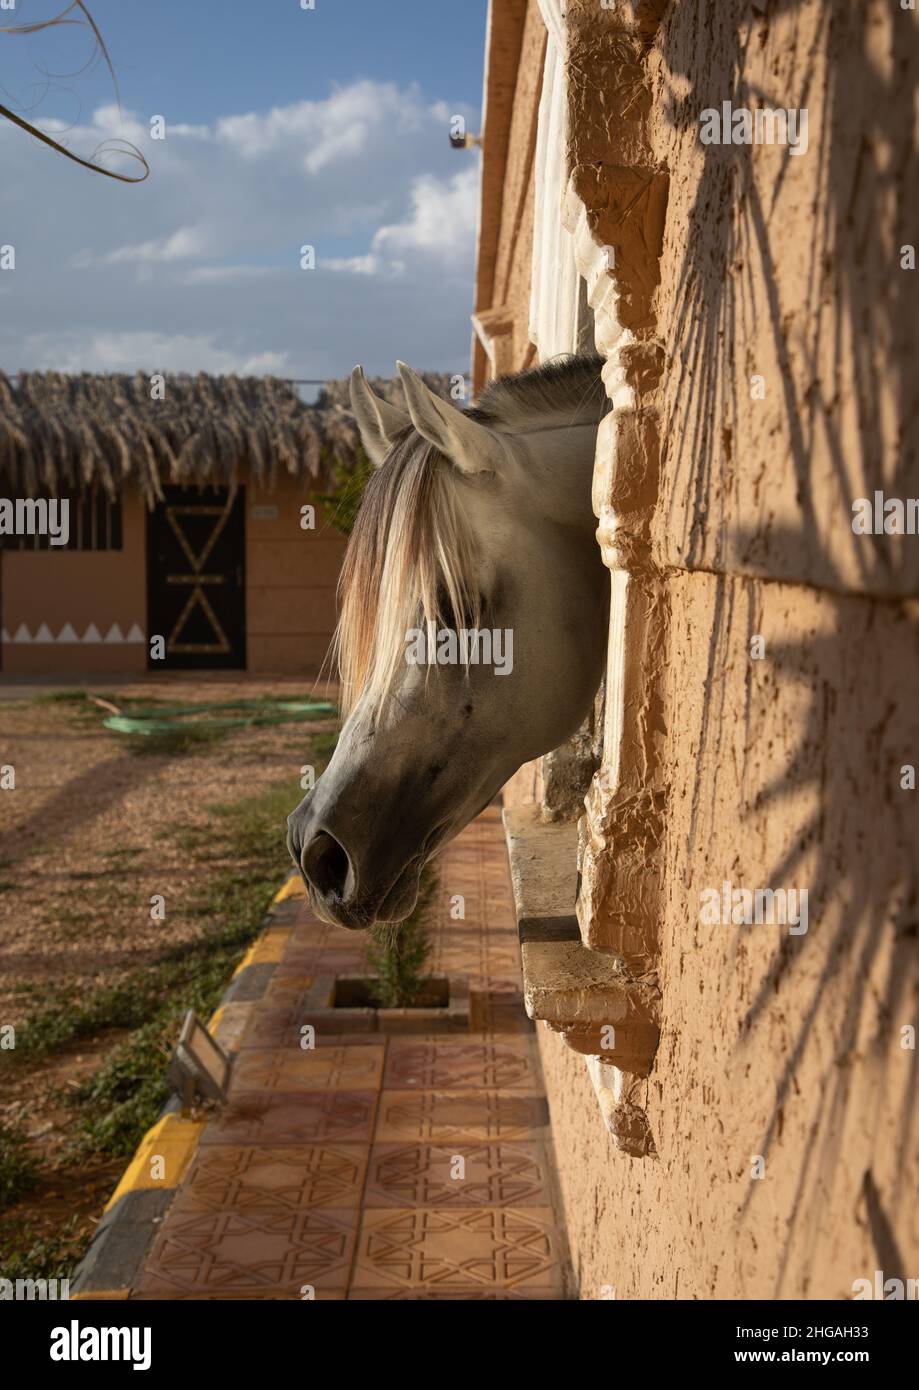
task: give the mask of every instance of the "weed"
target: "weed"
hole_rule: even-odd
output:
[[[367,964],[375,977],[371,982],[377,1008],[402,1008],[411,1006],[421,991],[425,982],[424,967],[430,953],[431,941],[423,921],[436,886],[436,878],[431,870],[423,872],[421,889],[416,907],[410,916],[395,928],[390,923],[378,924],[371,928],[371,941],[365,953]]]
[[[38,1180],[38,1166],[32,1154],[26,1134],[20,1126],[11,1124],[0,1124],[0,1211],[13,1205],[23,1196],[34,1188]]]

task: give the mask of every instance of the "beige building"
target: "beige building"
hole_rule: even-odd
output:
[[[5,674],[140,673],[149,670],[235,669],[261,673],[316,673],[326,655],[336,619],[335,592],[346,540],[315,496],[333,485],[335,464],[354,465],[356,436],[342,383],[332,383],[307,407],[290,384],[272,379],[28,375],[0,382],[0,498],[20,509],[20,523],[0,535],[0,659]],[[67,503],[67,534],[42,534],[41,517]]]
[[[852,1298],[856,1279],[919,1275],[919,1129],[916,1110],[919,692],[919,537],[882,523],[918,497],[915,242],[919,220],[915,91],[917,15],[876,0],[835,16],[818,0],[770,11],[724,5],[704,25],[690,0],[493,0],[489,21],[473,382],[587,345],[597,348],[614,408],[600,427],[593,490],[600,553],[610,572],[611,609],[606,680],[592,728],[505,789],[528,1002],[538,1018],[561,1189],[581,1298]],[[864,498],[883,520],[872,535],[853,523]]]

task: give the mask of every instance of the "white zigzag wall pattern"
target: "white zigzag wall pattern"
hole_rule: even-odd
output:
[[[90,623],[81,638],[71,624],[66,622],[55,637],[46,623],[42,623],[33,636],[26,624],[21,623],[12,635],[5,628],[0,631],[0,641],[4,644],[136,644],[145,642],[145,635],[136,621],[125,636],[118,623],[112,624],[104,638],[95,623]]]

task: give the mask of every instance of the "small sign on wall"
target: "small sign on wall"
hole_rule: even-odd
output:
[[[254,521],[272,521],[278,519],[279,513],[279,509],[277,505],[267,504],[256,505],[251,508],[251,519]]]

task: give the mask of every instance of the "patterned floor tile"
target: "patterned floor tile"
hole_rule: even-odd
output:
[[[367,1142],[371,1138],[379,1093],[372,1091],[322,1091],[288,1094],[242,1093],[235,1095],[208,1125],[202,1134],[201,1145],[300,1145],[316,1143]]]
[[[297,1046],[287,1048],[243,1049],[234,1065],[230,1089],[230,1095],[254,1091],[311,1091],[320,1090],[341,1091],[374,1089],[380,1085],[382,1065],[382,1050],[374,1046],[335,1047],[306,1049]]]
[[[544,1097],[501,1093],[410,1091],[387,1090],[381,1094],[375,1138],[380,1142],[423,1142],[455,1144],[487,1140],[543,1138],[548,1124],[548,1107]]]
[[[325,1145],[310,1146],[244,1147],[229,1145],[211,1145],[201,1148],[171,1210],[191,1211],[246,1210],[258,1208],[275,1211],[327,1207],[344,1210],[359,1206],[369,1152],[367,1145]]]
[[[290,1004],[272,1005],[266,996],[254,1014],[239,1045],[243,1049],[274,1047],[284,1048],[299,1047],[302,1036],[298,1010]]]
[[[557,1295],[564,1294],[560,1246],[551,1209],[545,1208],[468,1210],[421,1209],[365,1210],[351,1285],[352,1289],[396,1287],[447,1291],[536,1288]]]
[[[515,999],[504,996],[497,996],[476,990],[471,981],[471,1021],[477,1036],[519,1035],[527,1034],[535,1040],[535,1025],[527,1016],[522,999]]]
[[[518,1289],[493,1289],[483,1290],[468,1287],[459,1290],[436,1291],[412,1288],[378,1289],[351,1289],[346,1296],[348,1301],[519,1301],[533,1300],[554,1301],[562,1300],[565,1296],[554,1290],[543,1290],[528,1288]]]
[[[183,1292],[131,1293],[131,1301],[163,1301],[165,1297],[170,1301],[234,1301],[238,1302],[263,1301],[303,1301],[309,1297],[311,1301],[344,1301],[348,1296],[343,1288],[331,1291],[312,1289],[312,1293],[302,1292],[298,1289],[273,1288],[269,1286],[261,1286],[256,1290],[251,1289],[226,1293],[191,1293]]]
[[[301,976],[313,978],[318,975],[359,974],[366,970],[365,954],[362,948],[328,945],[321,948],[291,947],[275,973],[281,979],[297,978]]]
[[[388,1049],[383,1085],[388,1089],[424,1089],[455,1090],[471,1088],[478,1090],[519,1090],[540,1094],[542,1086],[535,1048],[529,1037],[505,1041],[484,1041],[476,1038],[465,1041],[444,1041],[417,1043],[407,1040],[394,1040]]]
[[[321,1293],[346,1289],[355,1241],[358,1213],[314,1210],[304,1212],[232,1211],[198,1213],[171,1209],[167,1215],[137,1291],[169,1298],[179,1294],[239,1294],[245,1297],[269,1289],[301,1297],[306,1285]]]
[[[523,1008],[519,950],[507,861],[497,808],[488,808],[444,851],[440,892],[430,914],[431,973],[464,975],[470,986],[470,1031],[387,1036],[379,1031],[335,1033],[315,1010],[311,987],[318,976],[363,973],[365,940],[317,920],[303,897],[285,899],[272,913],[291,933],[262,997],[251,1008],[232,1073],[230,1101],[208,1122],[190,1170],[163,1222],[136,1298],[255,1300],[475,1301],[563,1298],[562,1249],[551,1214],[547,1103],[543,1095],[533,1026]],[[450,918],[455,893],[465,897],[465,921]],[[315,1025],[314,1049],[301,1048],[302,1025]]]
[[[385,1035],[375,1032],[368,1026],[364,1031],[343,1033],[339,1029],[352,1026],[339,1018],[324,1012],[313,1013],[281,1007],[276,1009],[261,1008],[251,1021],[239,1045],[239,1050],[262,1049],[299,1050],[307,1027],[312,1027],[311,1040],[315,1048],[366,1046],[384,1046]]]
[[[545,1150],[539,1142],[474,1144],[459,1143],[447,1146],[382,1143],[375,1146],[371,1152],[364,1201],[366,1207],[432,1207],[451,1206],[480,1207],[549,1205],[549,1174]]]

